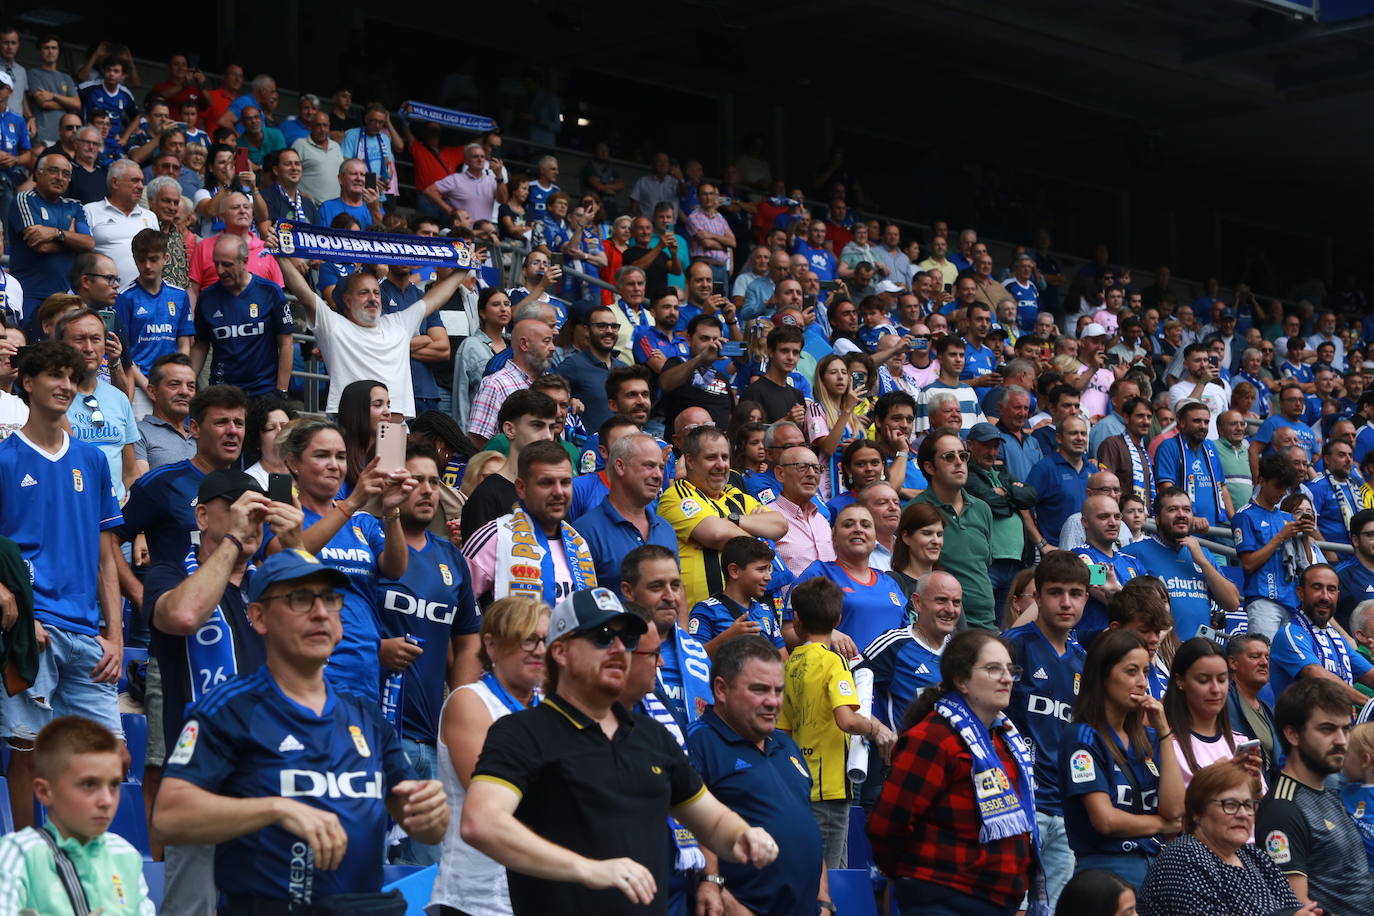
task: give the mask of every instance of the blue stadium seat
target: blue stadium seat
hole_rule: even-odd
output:
[[[122,837],[137,849],[147,861],[151,858],[148,830],[143,799],[142,784],[134,782],[126,782],[121,785],[121,796],[118,809],[109,830]]]
[[[143,783],[144,769],[148,740],[148,723],[145,715],[124,713],[121,717],[121,722],[131,759],[129,774],[129,780]]]
[[[830,897],[838,912],[847,916],[878,916],[872,881],[868,869],[849,868],[841,870],[831,869],[828,874]]]
[[[0,833],[9,833],[15,831],[7,781],[5,777],[0,777]]]
[[[425,907],[429,902],[432,894],[433,884],[437,875],[437,866],[420,867],[388,865],[384,867],[384,890],[396,889],[401,891],[407,902],[406,916],[425,916]],[[403,874],[403,869],[405,876],[398,879],[392,876]]]
[[[164,887],[164,862],[149,861],[145,859],[143,866],[144,879],[148,890],[148,898],[154,903],[155,909],[160,909],[163,897]]]
[[[850,869],[859,869],[868,870],[873,863],[873,855],[871,845],[866,833],[866,813],[862,807],[856,805],[850,807],[848,825],[848,865]]]

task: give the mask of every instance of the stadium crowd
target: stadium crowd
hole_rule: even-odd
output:
[[[73,76],[60,70],[61,39],[39,36],[36,66],[18,65],[19,32],[0,26],[0,202],[8,267],[0,272],[0,603],[6,695],[0,702],[12,831],[0,839],[0,913],[154,912],[142,860],[165,861],[161,913],[404,913],[382,889],[384,864],[436,865],[430,912],[476,916],[547,913],[804,914],[833,911],[855,868],[883,906],[914,914],[1362,914],[1374,903],[1374,558],[1374,317],[1358,291],[1287,303],[1246,289],[1191,295],[1161,266],[1147,286],[1101,252],[1076,273],[1061,268],[1044,233],[999,265],[975,230],[933,220],[928,236],[862,214],[856,187],[838,165],[797,188],[750,152],[708,179],[701,162],[658,153],[648,174],[628,184],[603,142],[565,190],[556,156],[545,151],[521,171],[499,130],[467,134],[338,92],[283,118],[275,79],[230,66],[212,82],[179,53],[139,102],[130,50],[102,42]],[[460,241],[462,256],[442,267],[311,260],[279,243],[279,221]],[[298,395],[307,358],[326,366],[324,414],[305,413]]]

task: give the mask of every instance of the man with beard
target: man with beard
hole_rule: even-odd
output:
[[[1346,812],[1339,794],[1324,784],[1328,777],[1342,770],[1347,751],[1351,718],[1349,689],[1325,679],[1305,679],[1280,695],[1274,715],[1276,730],[1287,756],[1285,766],[1261,805],[1255,821],[1255,840],[1286,876],[1304,911],[1315,901],[1325,913],[1365,913],[1374,894],[1374,881],[1364,855],[1360,832]]]
[[[607,381],[612,371],[630,365],[616,357],[615,345],[620,326],[615,312],[607,306],[596,306],[583,313],[582,324],[587,328],[586,347],[574,349],[558,366],[558,373],[569,380],[571,395],[583,403],[582,422],[587,430],[596,430],[612,415],[606,400]]]
[[[1300,577],[1297,589],[1299,606],[1288,623],[1279,630],[1272,647],[1272,684],[1275,695],[1279,695],[1292,683],[1301,679],[1318,679],[1330,682],[1342,689],[1350,704],[1361,706],[1368,698],[1352,686],[1355,681],[1374,688],[1374,666],[1359,653],[1354,643],[1332,624],[1339,591],[1339,579],[1335,570],[1327,563],[1308,566]]]
[[[1185,400],[1175,407],[1179,434],[1162,442],[1155,453],[1153,467],[1156,486],[1161,488],[1167,483],[1185,490],[1194,505],[1193,531],[1203,534],[1209,526],[1228,525],[1236,513],[1225,485],[1225,474],[1215,444],[1207,439],[1210,414],[1208,405],[1198,400]]]
[[[626,610],[608,589],[592,588],[575,591],[556,606],[549,623],[547,666],[550,691],[542,703],[494,722],[477,764],[464,807],[462,838],[507,868],[512,910],[518,916],[597,912],[612,914],[665,910],[671,855],[663,836],[663,820],[671,813],[706,847],[727,860],[765,867],[777,857],[778,845],[763,828],[753,828],[714,798],[688,764],[675,739],[649,716],[626,710],[618,701],[629,679],[631,656],[649,625]]]
[[[1157,534],[1128,546],[1123,552],[1139,560],[1144,567],[1164,582],[1169,594],[1171,611],[1181,638],[1196,635],[1199,625],[1212,625],[1214,606],[1229,614],[1240,608],[1240,592],[1217,568],[1222,562],[1203,548],[1192,534],[1192,505],[1187,493],[1168,484],[1158,494],[1154,503],[1154,514],[1157,526]]]

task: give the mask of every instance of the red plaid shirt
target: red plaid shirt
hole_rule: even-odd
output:
[[[980,822],[972,785],[972,754],[943,718],[933,713],[900,737],[893,752],[890,773],[867,823],[876,864],[888,877],[917,879],[946,886],[1005,907],[1019,902],[1028,888],[1033,842],[1028,833],[984,844],[979,839]],[[1016,785],[1019,772],[1002,730],[994,730],[993,739],[1009,779]]]

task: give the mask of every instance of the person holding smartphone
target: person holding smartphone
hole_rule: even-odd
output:
[[[1261,794],[1264,790],[1263,759],[1258,741],[1250,741],[1231,727],[1228,705],[1229,668],[1224,648],[1210,637],[1196,636],[1185,641],[1176,652],[1171,666],[1169,683],[1162,701],[1185,786],[1202,767],[1225,760],[1232,760],[1248,772],[1259,783]]]

